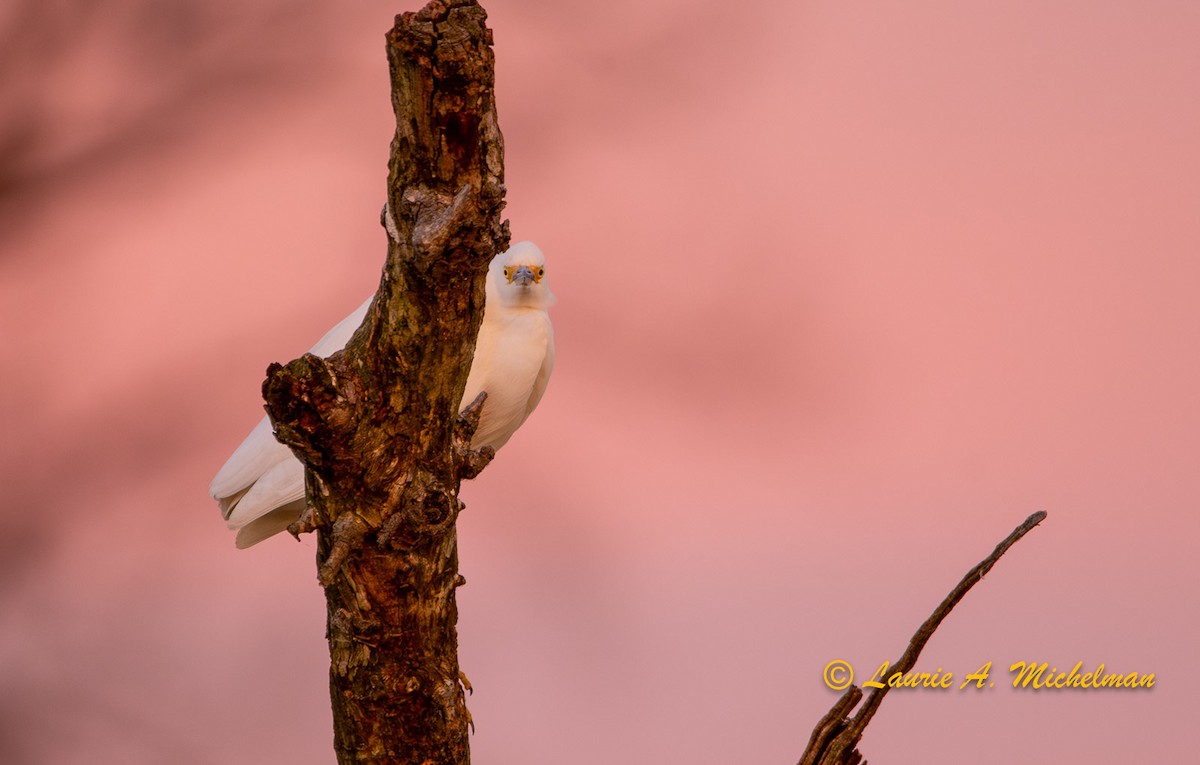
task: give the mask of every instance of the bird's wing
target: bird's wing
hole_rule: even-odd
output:
[[[239,529],[279,507],[305,499],[304,466],[289,453],[288,458],[268,469],[250,486],[231,509],[227,517],[227,524],[230,529]]]
[[[548,316],[544,311],[512,310],[501,305],[485,310],[484,323],[480,330],[463,400],[468,403],[482,390],[489,394],[482,411],[479,426],[472,439],[472,446],[476,449],[486,445],[498,450],[504,445],[525,420],[542,395],[553,364],[552,334]]]
[[[222,503],[223,514],[228,521],[234,506],[240,501],[242,495],[262,476],[276,466],[292,457],[291,451],[275,439],[272,427],[268,418],[263,417],[218,472],[210,485],[210,495]]]
[[[210,485],[210,493],[219,503],[230,528],[239,529],[274,510],[304,498],[304,468],[287,447],[276,441],[269,419],[264,416],[218,472]],[[322,337],[309,352],[326,357],[345,347],[363,320],[373,298],[367,301]]]
[[[546,324],[548,333],[545,355],[533,385],[525,412],[525,417],[532,413],[539,403],[545,391],[555,363],[555,350],[552,326],[547,318]]]
[[[237,531],[235,543],[238,549],[245,549],[278,533],[285,531],[291,523],[297,520],[302,514],[307,504],[306,499],[302,497],[300,499],[280,506],[246,524]]]

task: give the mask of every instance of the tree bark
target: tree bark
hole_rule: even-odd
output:
[[[503,201],[503,144],[495,112],[492,37],[484,10],[473,0],[433,0],[419,12],[400,15],[386,38],[396,125],[388,166],[389,247],[379,290],[365,320],[345,350],[325,360],[308,354],[284,366],[272,364],[262,390],[277,436],[305,463],[309,509],[291,532],[318,531],[318,577],[326,592],[335,749],[339,763],[468,763],[468,720],[457,654],[455,588],[465,583],[458,571],[455,521],[463,506],[457,497],[460,481],[475,475],[490,461],[491,451],[472,452],[469,447],[481,400],[462,418],[458,412],[483,311],[485,274],[490,259],[508,246],[509,230],[500,217]]]

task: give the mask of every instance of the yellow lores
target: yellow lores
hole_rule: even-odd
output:
[[[532,242],[519,242],[492,259],[487,277],[485,310],[463,398],[468,405],[483,390],[488,394],[472,444],[474,448],[490,446],[497,450],[505,444],[541,400],[554,365],[553,331],[547,310],[555,301],[545,277],[545,258]],[[300,516],[305,506],[304,469],[288,448],[275,440],[268,418],[263,418],[215,476],[209,488],[231,530],[237,531],[236,544],[242,549],[280,532]],[[325,358],[344,347],[364,319],[370,299],[328,333],[310,351]]]

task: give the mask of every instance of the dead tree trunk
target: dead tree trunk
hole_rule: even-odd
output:
[[[402,14],[386,37],[396,129],[389,160],[388,201],[394,220],[379,291],[363,324],[345,350],[326,360],[311,355],[269,368],[263,394],[278,436],[305,464],[310,509],[291,531],[318,531],[318,575],[327,595],[335,748],[339,763],[468,763],[468,720],[457,655],[455,588],[464,583],[458,572],[456,537],[459,481],[480,471],[492,455],[468,450],[473,423],[457,414],[483,312],[485,271],[492,256],[507,247],[510,232],[499,216],[503,205],[503,145],[495,111],[492,37],[484,10],[473,0],[432,0],[421,12]]]

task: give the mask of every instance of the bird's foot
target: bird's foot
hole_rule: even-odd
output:
[[[304,510],[299,518],[287,526],[287,531],[299,541],[301,534],[309,533],[317,530],[319,526],[316,514],[311,505],[306,505]]]
[[[369,530],[366,523],[353,513],[347,512],[338,517],[334,524],[332,532],[332,546],[328,556],[319,568],[318,579],[322,586],[329,587],[333,582],[336,575],[351,552],[361,547],[364,538]]]
[[[460,668],[458,675],[460,684],[461,684],[467,693],[473,695],[473,688],[464,672]]]

